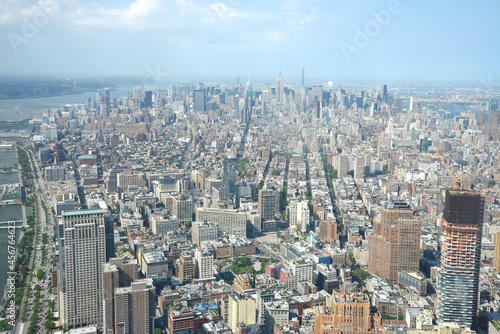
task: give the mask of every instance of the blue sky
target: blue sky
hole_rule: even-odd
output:
[[[500,2],[495,0],[474,1],[388,0],[268,0],[147,0],[123,1],[43,0],[38,1],[0,0],[0,75],[98,76],[123,75],[151,76],[158,73],[168,81],[169,76],[222,80],[239,76],[244,82],[248,76],[254,81],[275,80],[281,67],[285,82],[294,83],[299,80],[301,68],[306,68],[306,82],[345,81],[451,82],[456,81],[478,82],[483,78],[500,79],[499,60]]]

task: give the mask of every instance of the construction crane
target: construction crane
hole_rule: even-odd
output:
[[[459,190],[462,186],[463,185],[463,181],[462,177],[463,171],[460,173],[459,177],[456,177],[448,166],[445,162],[443,158],[440,154],[436,152],[436,153],[447,170],[449,174],[450,174],[454,181],[454,186],[455,190]]]
[[[240,176],[236,179],[236,182],[238,182],[244,175],[247,169],[250,165],[250,160],[249,160]],[[247,156],[244,157],[247,158]]]

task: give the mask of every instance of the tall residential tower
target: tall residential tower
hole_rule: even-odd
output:
[[[463,190],[447,190],[442,222],[442,227],[444,232],[443,239],[441,264],[438,285],[438,299],[437,318],[439,323],[454,322],[461,326],[474,327],[478,309],[479,278],[484,200],[479,193]]]

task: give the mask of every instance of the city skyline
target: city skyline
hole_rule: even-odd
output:
[[[300,70],[305,67],[305,82],[374,80],[387,81],[443,81],[494,82],[500,75],[494,56],[498,51],[498,46],[491,42],[491,33],[498,24],[493,16],[500,5],[492,1],[480,5],[453,2],[427,3],[397,0],[383,1],[361,1],[353,7],[352,2],[294,1],[269,3],[234,0],[196,2],[184,0],[173,1],[139,0],[126,3],[114,2],[84,4],[78,1],[58,0],[47,0],[34,5],[26,2],[7,2],[1,5],[0,28],[5,37],[0,43],[4,51],[0,75],[65,76],[85,75],[94,76],[130,75],[156,78],[164,82],[173,77],[182,76],[211,80],[225,80],[239,76],[242,82],[278,76],[280,68],[286,85],[300,81]]]

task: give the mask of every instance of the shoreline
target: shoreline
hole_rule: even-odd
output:
[[[16,234],[17,234],[17,230],[20,230],[19,235],[17,235],[16,239],[16,252],[14,261],[17,261],[18,255],[17,245],[24,235],[24,230],[27,226],[26,212],[26,208],[23,202],[17,204],[17,205],[21,205],[22,221],[22,226],[18,227],[16,223]],[[19,164],[19,158],[17,150],[17,144],[16,147],[16,162],[19,181],[19,184],[22,184],[22,180],[21,167]],[[4,286],[2,296],[2,305],[5,301],[6,295],[8,293],[7,290],[7,285],[9,277],[8,275],[7,275]],[[21,305],[18,306],[21,307]]]

